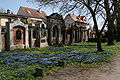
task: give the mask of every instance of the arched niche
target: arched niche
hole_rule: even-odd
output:
[[[14,45],[25,45],[25,28],[22,26],[17,26],[13,27],[13,33],[14,41]]]
[[[16,40],[18,41],[22,40],[22,34],[21,30],[18,29],[16,32]]]
[[[28,48],[29,46],[29,42],[28,29],[28,25],[23,23],[23,22],[20,21],[20,19],[18,19],[12,22],[8,22],[6,23],[7,27],[7,50],[12,50],[18,48]],[[24,36],[24,46],[20,47],[15,44],[17,43],[14,42],[16,38],[15,36],[16,32],[16,28],[17,30],[19,26],[20,29],[25,29],[23,30]],[[22,37],[21,36],[21,38],[22,38]],[[19,43],[19,40],[18,41]]]
[[[56,25],[54,25],[52,29],[53,29],[53,33],[52,31],[53,37],[52,35],[53,39],[53,43],[55,44],[58,44],[59,42],[59,27]]]

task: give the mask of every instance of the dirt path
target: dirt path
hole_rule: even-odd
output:
[[[84,68],[77,66],[73,66],[65,67],[65,68],[58,71],[48,76],[46,76],[42,79],[45,80],[120,80],[120,54],[116,55],[118,56],[113,57],[113,59],[111,59],[111,61],[103,66],[98,68]]]

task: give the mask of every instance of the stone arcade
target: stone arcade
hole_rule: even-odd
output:
[[[45,12],[40,10],[33,9],[24,7],[20,7],[20,8],[17,14],[11,14],[9,10],[8,9],[7,13],[0,13],[0,51],[7,50],[22,49],[26,48],[39,47],[45,47],[49,45],[58,45],[71,43],[78,42],[84,42],[89,40],[87,39],[91,37],[91,32],[92,32],[91,28],[89,24],[84,18],[84,16],[76,16],[72,14],[67,15],[65,19],[63,19],[63,17],[57,13],[54,13],[49,16],[47,16]]]
[[[64,22],[64,18],[63,20],[62,16],[57,13],[55,13],[51,14],[51,15],[47,17],[47,21],[48,35],[48,44],[51,45],[57,45],[62,44],[62,39],[63,39],[62,35],[64,35],[62,33],[65,27]]]
[[[20,19],[18,19],[12,22],[8,22],[6,23],[7,27],[6,32],[7,30],[6,35],[6,39],[7,37],[6,41],[7,45],[6,43],[6,49],[11,50],[22,48],[29,48],[29,42],[28,38],[29,40],[28,35],[28,25],[23,23],[23,22],[20,21]]]

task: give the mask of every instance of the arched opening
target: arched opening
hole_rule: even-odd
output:
[[[22,34],[21,30],[18,29],[16,32],[16,41],[18,41],[22,40]]]
[[[33,38],[36,38],[37,36],[37,30],[35,28],[33,31]]]
[[[55,25],[53,28],[53,43],[58,44],[59,40],[59,35],[58,26]]]
[[[25,44],[25,28],[21,26],[17,26],[13,28],[14,38],[14,45],[23,44]]]

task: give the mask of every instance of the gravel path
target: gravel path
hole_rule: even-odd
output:
[[[117,54],[117,56],[113,57],[114,58],[110,60],[109,63],[106,64],[101,67],[93,68],[85,68],[77,66],[68,66],[63,69],[60,70],[55,72],[55,73],[52,74],[44,77],[43,80],[120,80],[120,54]]]

